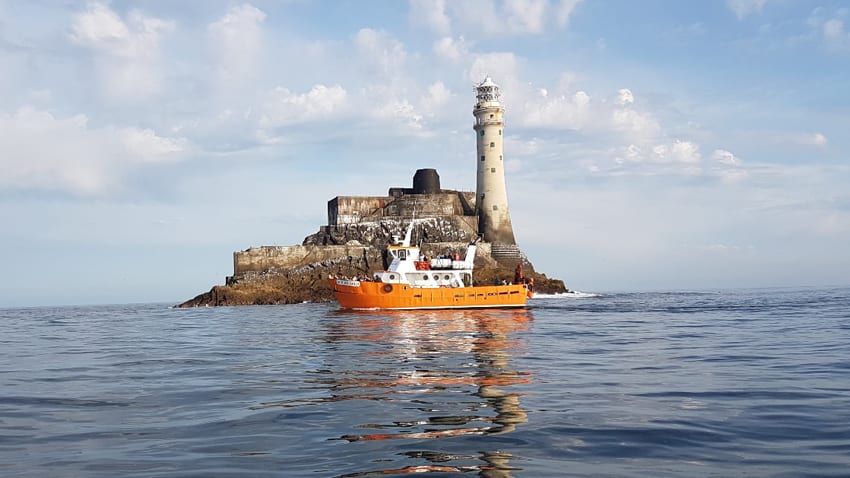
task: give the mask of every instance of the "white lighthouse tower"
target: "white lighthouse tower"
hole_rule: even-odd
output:
[[[509,212],[505,180],[503,155],[504,117],[505,109],[501,102],[500,87],[487,76],[480,84],[476,85],[476,103],[473,110],[475,131],[477,140],[477,163],[476,208],[479,220],[479,232],[487,242],[504,245],[516,245]]]

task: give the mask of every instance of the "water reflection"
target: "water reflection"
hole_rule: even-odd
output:
[[[513,370],[510,357],[521,352],[524,345],[515,338],[516,332],[526,330],[532,317],[529,310],[494,311],[373,312],[366,315],[341,312],[328,326],[325,338],[330,345],[344,343],[361,347],[361,357],[348,357],[349,363],[332,362],[326,377],[316,381],[331,391],[334,400],[357,399],[383,400],[406,406],[386,407],[387,413],[399,413],[404,416],[383,415],[397,420],[374,423],[361,423],[356,426],[368,432],[343,434],[337,439],[352,442],[395,440],[430,442],[435,439],[506,434],[527,421],[526,411],[521,408],[520,393],[510,391],[511,386],[530,381],[529,373]],[[475,441],[475,455],[433,451],[401,452],[388,446],[389,453],[405,456],[405,466],[376,469],[340,475],[346,477],[429,472],[463,472],[478,471],[481,477],[510,477],[512,455],[503,451],[479,451],[485,441]],[[391,455],[375,462],[394,463]]]
[[[427,472],[476,472],[483,477],[510,477],[512,455],[501,449],[507,441],[494,438],[511,433],[528,419],[515,385],[531,381],[530,373],[516,370],[511,358],[524,352],[525,344],[516,334],[527,329],[532,318],[530,310],[484,311],[373,312],[359,313],[335,311],[321,322],[325,330],[320,339],[321,363],[299,387],[303,392],[300,397],[261,404],[255,408],[285,408],[318,406],[330,416],[342,417],[343,423],[323,424],[341,431],[339,435],[329,435],[328,440],[350,443],[359,463],[379,464],[376,468],[363,471],[339,470],[342,477],[350,477]],[[370,444],[383,443],[378,448]]]

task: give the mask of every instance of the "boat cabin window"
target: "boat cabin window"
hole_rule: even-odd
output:
[[[406,260],[407,256],[407,251],[403,249],[398,251],[398,256],[401,261]]]

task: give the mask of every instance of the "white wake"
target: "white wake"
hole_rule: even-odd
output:
[[[533,299],[553,299],[576,298],[588,298],[599,297],[601,294],[583,292],[579,291],[570,291],[565,293],[551,294],[540,294],[536,293],[533,295]]]

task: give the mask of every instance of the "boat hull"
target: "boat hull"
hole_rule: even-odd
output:
[[[529,294],[524,284],[463,287],[456,288],[444,287],[427,288],[416,287],[406,284],[329,279],[330,284],[341,307],[348,309],[455,309],[478,308],[508,308],[525,307]]]

